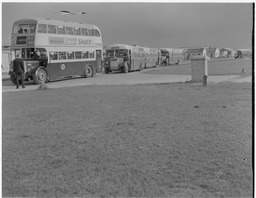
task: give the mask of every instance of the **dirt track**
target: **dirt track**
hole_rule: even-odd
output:
[[[252,141],[251,84],[218,83],[204,87],[194,84],[130,85],[102,86],[93,86],[40,90],[27,92],[3,93],[3,131],[2,136],[3,196],[44,197],[138,197],[166,196],[175,197],[252,197]]]

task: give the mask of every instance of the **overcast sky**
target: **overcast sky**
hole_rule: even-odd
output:
[[[252,3],[167,3],[128,3],[115,2],[109,3],[84,3],[80,2],[74,3],[59,2],[55,3],[32,3],[12,3],[2,2],[2,43],[10,43],[10,37],[13,22],[18,19],[32,17],[39,17],[88,23],[97,25],[101,29],[103,40],[103,45],[118,43],[131,44],[137,44],[141,46],[149,47],[164,48],[203,46],[227,47],[239,49],[240,48],[251,48],[252,28]],[[87,15],[61,15],[60,10],[67,10],[77,13],[85,11]]]

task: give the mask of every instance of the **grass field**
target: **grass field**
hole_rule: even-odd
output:
[[[18,92],[12,93],[3,93],[2,169],[2,193],[4,197],[153,197],[252,197],[252,113],[251,84],[245,83],[238,84],[228,83],[210,84],[206,87],[190,83],[178,84],[144,85],[90,86]]]

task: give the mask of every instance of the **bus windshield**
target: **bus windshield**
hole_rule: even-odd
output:
[[[18,25],[14,25],[13,28],[13,34],[22,34],[31,33],[35,33],[36,25],[37,24],[16,24]]]
[[[114,50],[107,50],[106,53],[106,57],[114,57]]]
[[[128,52],[127,49],[119,49],[118,51],[117,49],[115,55],[116,53],[116,57],[121,57],[119,58],[123,57],[127,57],[128,56]]]
[[[168,56],[168,52],[166,51],[161,51],[161,55],[164,56]]]
[[[13,49],[14,58],[17,54],[20,54],[21,58],[26,59],[34,59],[32,60],[39,59],[47,59],[47,53],[45,49],[43,48],[23,48],[19,49]]]
[[[119,57],[120,58],[129,56],[128,55],[128,50],[126,49],[120,49],[116,50],[107,50],[106,55],[106,57]]]

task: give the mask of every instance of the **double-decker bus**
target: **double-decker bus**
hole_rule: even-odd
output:
[[[120,44],[114,44],[106,46],[105,50],[105,54],[104,63],[105,73],[108,73],[114,71],[121,71],[125,73],[127,73],[130,71],[142,70],[146,68],[154,67],[159,64],[160,60],[160,50],[152,48],[141,47],[137,45],[133,46],[132,45]]]
[[[11,48],[12,60],[18,53],[23,60],[25,68],[25,81],[33,80],[37,84],[44,83],[48,81],[70,77],[77,76],[91,77],[97,73],[102,71],[103,50],[101,33],[98,27],[94,25],[74,22],[70,22],[38,18],[33,18],[29,19],[23,19],[15,21],[13,25],[11,44]],[[11,75],[11,79],[13,83],[16,83],[14,75]],[[12,64],[11,66],[11,72],[12,70]]]
[[[161,55],[162,59],[161,64],[165,65],[178,64],[183,60],[183,50],[181,49],[165,48],[164,49],[160,49],[161,51]]]

